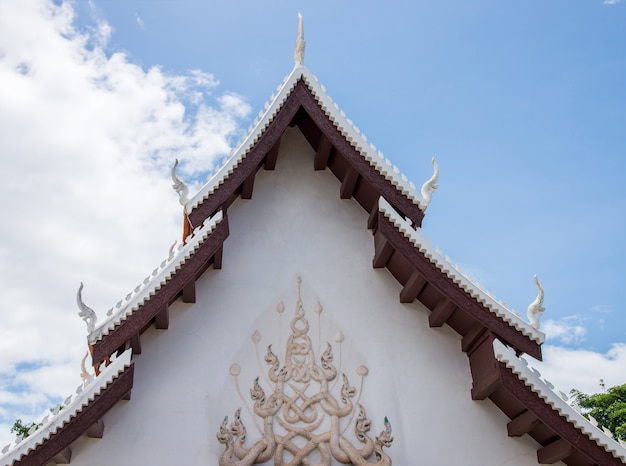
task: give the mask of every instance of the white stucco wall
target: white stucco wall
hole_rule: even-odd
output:
[[[135,358],[135,381],[131,401],[121,401],[105,417],[105,434],[102,440],[83,438],[73,445],[72,465],[216,465],[223,448],[215,438],[224,415],[231,417],[242,403],[228,370],[235,361],[242,366],[241,391],[248,401],[252,381],[259,373],[251,336],[257,328],[261,334],[261,360],[269,343],[273,343],[274,352],[280,356],[277,304],[284,300],[282,335],[283,347],[289,333],[288,325],[293,316],[297,294],[296,276],[302,276],[302,297],[315,349],[317,340],[317,317],[313,310],[318,300],[322,305],[322,343],[327,340],[334,344],[335,364],[339,361],[338,347],[333,340],[337,330],[343,331],[342,369],[358,389],[357,366],[366,365],[370,371],[365,379],[361,400],[372,422],[371,437],[383,429],[383,417],[389,416],[395,440],[388,452],[395,465],[536,465],[536,447],[531,440],[510,438],[506,436],[506,417],[488,401],[471,401],[471,380],[467,358],[460,350],[460,338],[448,328],[430,329],[427,322],[428,311],[416,303],[408,305],[399,303],[400,286],[386,270],[372,269],[373,237],[366,227],[367,213],[353,200],[339,199],[340,182],[328,171],[313,171],[314,153],[297,129],[290,129],[283,138],[275,172],[258,171],[252,200],[237,200],[227,213],[231,232],[224,246],[223,270],[210,270],[198,281],[196,304],[175,303],[170,310],[170,327],[167,331],[148,330],[142,337],[142,354]],[[245,411],[242,417],[249,434],[248,447],[260,436]]]

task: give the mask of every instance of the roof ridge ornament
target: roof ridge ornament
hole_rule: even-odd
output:
[[[434,168],[434,172],[431,178],[424,183],[421,188],[421,194],[426,202],[426,208],[430,203],[432,198],[432,194],[438,187],[437,183],[439,174],[439,168],[434,156],[431,161]]]
[[[86,322],[88,334],[94,331],[97,320],[97,315],[93,309],[84,304],[82,297],[83,282],[81,282],[80,286],[77,293],[77,304],[79,308],[79,312],[78,315]]]
[[[172,188],[178,193],[179,197],[179,202],[184,208],[189,201],[189,188],[183,181],[178,178],[176,171],[179,161],[177,157],[174,164],[171,169],[171,176],[173,183]]]
[[[304,39],[303,22],[301,13],[298,13],[298,30],[294,53],[295,67],[302,65],[304,60],[305,47],[306,43]]]
[[[545,311],[545,307],[543,306],[544,298],[544,292],[543,288],[536,275],[534,275],[534,280],[536,285],[538,289],[538,295],[536,299],[528,306],[527,315],[530,322],[531,326],[537,330],[539,330],[540,324],[539,320]]]

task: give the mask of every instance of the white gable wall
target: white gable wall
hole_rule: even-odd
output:
[[[101,440],[82,438],[73,445],[72,465],[216,465],[224,448],[214,437],[225,415],[231,419],[235,410],[243,405],[228,369],[234,362],[241,364],[240,389],[250,406],[249,389],[259,372],[251,336],[258,328],[263,340],[259,343],[261,363],[269,342],[279,357],[289,334],[288,325],[293,316],[297,294],[296,276],[302,276],[302,299],[311,329],[309,333],[317,350],[317,316],[313,311],[318,300],[323,305],[321,345],[328,339],[333,345],[336,366],[339,361],[339,350],[333,339],[338,329],[344,333],[341,369],[358,389],[360,383],[355,371],[360,364],[369,367],[360,401],[372,422],[371,438],[383,429],[383,417],[388,416],[393,429],[394,443],[387,451],[395,465],[428,464],[499,465],[536,465],[536,444],[531,440],[506,437],[506,416],[488,401],[471,401],[471,380],[467,358],[460,350],[460,337],[446,327],[432,330],[428,325],[428,311],[419,304],[399,304],[400,286],[386,269],[372,269],[373,237],[366,227],[368,214],[353,200],[339,199],[340,182],[328,171],[313,171],[314,152],[297,129],[289,129],[283,138],[275,172],[258,171],[252,200],[237,200],[228,211],[230,234],[224,245],[223,270],[208,270],[196,284],[197,304],[176,303],[170,307],[170,328],[165,331],[150,329],[142,337],[143,354],[135,357],[135,380],[131,401],[118,403],[105,417],[105,436]],[[248,430],[248,448],[260,437],[245,409],[241,417]],[[282,319],[282,347],[279,342],[277,304],[282,300],[286,306]],[[261,381],[267,394],[270,388]]]

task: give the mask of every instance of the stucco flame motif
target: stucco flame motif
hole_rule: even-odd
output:
[[[173,183],[172,188],[178,193],[179,197],[179,201],[182,206],[184,206],[188,203],[189,199],[189,189],[187,185],[183,181],[178,178],[176,171],[179,162],[176,158],[171,170],[171,176]]]
[[[424,183],[421,188],[421,194],[425,201],[427,206],[430,204],[434,191],[439,187],[437,183],[439,175],[439,169],[438,165],[433,157],[431,161],[434,168],[434,172],[431,178]]]
[[[83,384],[83,388],[87,386],[91,380],[92,376],[88,371],[86,367],[86,360],[89,356],[89,352],[86,352],[85,356],[82,358],[81,363],[81,371],[80,376],[82,380]]]
[[[82,295],[83,283],[81,282],[80,286],[77,293],[77,304],[79,308],[79,312],[78,315],[86,322],[88,334],[94,331],[97,320],[97,316],[94,310],[89,307],[85,305],[82,299]]]
[[[298,32],[295,47],[294,55],[295,65],[297,66],[302,64],[304,60],[305,46],[304,34],[303,27],[303,22],[302,15],[298,12]]]
[[[527,315],[529,320],[532,327],[538,330],[540,327],[540,319],[545,310],[543,305],[544,299],[544,292],[543,288],[536,275],[534,275],[534,280],[536,285],[538,289],[538,295],[536,299],[528,306]]]
[[[241,418],[241,408],[237,409],[229,428],[227,416],[223,420],[216,439],[226,447],[219,460],[219,466],[248,466],[272,461],[275,466],[292,466],[303,465],[330,466],[333,459],[341,463],[362,466],[375,464],[388,466],[392,464],[390,457],[383,451],[383,447],[390,447],[393,440],[391,426],[388,420],[384,419],[384,429],[373,440],[368,434],[371,424],[364,408],[359,402],[362,392],[363,379],[369,371],[363,366],[359,366],[356,373],[361,377],[359,390],[351,386],[346,373],[341,374],[339,393],[334,394],[338,372],[333,363],[332,345],[328,343],[319,358],[314,352],[300,292],[300,279],[298,279],[299,288],[295,314],[291,324],[291,334],[286,343],[283,364],[269,345],[264,359],[268,366],[266,382],[272,387],[268,394],[262,387],[259,376],[255,379],[250,394],[253,406],[246,406],[263,436],[249,448],[243,447],[248,435]],[[241,397],[237,378],[240,373],[238,364],[232,364],[237,370],[231,370]],[[353,424],[354,439],[353,443],[343,434]],[[261,428],[257,423],[260,418],[263,423]]]

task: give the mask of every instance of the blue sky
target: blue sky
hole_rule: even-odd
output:
[[[79,366],[84,350],[85,326],[76,315],[75,293],[80,281],[85,281],[84,300],[102,315],[162,260],[173,239],[179,236],[180,210],[167,173],[174,156],[181,158],[186,175],[202,181],[214,162],[227,154],[292,67],[298,11],[303,13],[307,45],[305,62],[360,130],[418,186],[432,175],[430,157],[436,156],[442,173],[424,222],[425,233],[451,258],[522,315],[537,293],[532,278],[536,273],[544,285],[546,297],[542,329],[548,334],[543,371],[563,392],[573,387],[594,391],[603,377],[609,385],[626,382],[626,315],[622,298],[626,249],[626,161],[626,1],[533,1],[343,2],[317,1],[217,2],[178,0],[49,2],[45,0],[0,1],[0,85],[0,164],[8,176],[0,194],[6,218],[0,230],[2,293],[14,307],[0,311],[0,432],[18,417],[29,418],[53,406],[79,383]],[[0,445],[11,437],[0,433]]]

